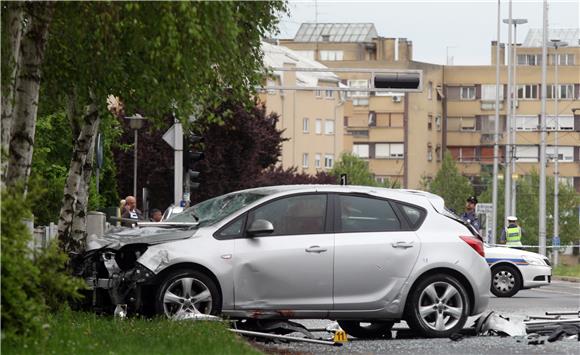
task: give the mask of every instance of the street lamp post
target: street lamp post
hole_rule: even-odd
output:
[[[569,44],[558,39],[551,39],[549,45],[555,49],[554,57],[555,75],[555,81],[553,93],[554,97],[555,121],[554,144],[554,210],[553,217],[554,215],[553,236],[552,245],[554,246],[554,241],[559,241],[559,157],[558,142],[559,120],[559,116],[558,101],[560,93],[559,82],[559,74],[558,70],[559,64],[559,59],[558,48],[565,47]],[[558,252],[555,247],[553,250],[554,265],[558,265]]]
[[[516,183],[517,181],[515,153],[516,149],[516,130],[515,117],[518,88],[516,79],[517,61],[518,63],[517,54],[517,25],[528,23],[527,19],[513,19],[504,19],[503,22],[509,25],[512,24],[514,27],[514,32],[513,43],[511,44],[512,56],[512,60],[510,65],[512,65],[511,75],[512,75],[511,81],[512,83],[511,88],[512,92],[509,93],[509,99],[508,103],[511,108],[510,112],[511,116],[509,121],[511,126],[508,129],[508,134],[510,137],[510,150],[509,161],[511,173],[514,178],[510,179],[510,205],[509,210],[511,215],[516,215]]]
[[[146,118],[138,114],[134,114],[136,115],[126,117],[124,118],[129,120],[130,128],[134,130],[134,162],[133,185],[133,196],[137,198],[137,172],[138,156],[137,158],[138,150],[138,130],[142,128]]]

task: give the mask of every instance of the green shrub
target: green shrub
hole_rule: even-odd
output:
[[[39,269],[34,263],[28,244],[31,240],[31,234],[23,222],[23,218],[31,218],[30,212],[26,209],[24,200],[18,191],[3,191],[1,205],[1,244],[2,248],[1,273],[1,302],[2,306],[1,319],[1,326],[3,334],[7,335],[18,334],[25,335],[40,331],[42,324],[42,319],[46,309],[42,294],[39,286],[41,278]]]
[[[29,244],[32,238],[29,230],[22,221],[32,217],[20,190],[2,191],[1,210],[1,244],[2,248],[1,273],[1,302],[2,306],[1,319],[2,332],[4,336],[22,335],[26,336],[37,334],[41,331],[47,312],[57,310],[66,305],[68,300],[81,298],[79,291],[84,285],[83,281],[73,277],[66,271],[67,255],[60,250],[56,242],[50,244],[48,248],[34,252],[30,249]]]

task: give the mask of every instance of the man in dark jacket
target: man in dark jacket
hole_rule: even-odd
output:
[[[466,203],[465,212],[461,215],[461,219],[469,223],[475,228],[478,233],[481,233],[481,226],[479,221],[475,212],[475,208],[478,202],[475,196],[471,196],[467,198]]]

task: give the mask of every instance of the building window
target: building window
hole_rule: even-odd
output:
[[[527,116],[521,115],[517,115],[519,116],[515,116],[515,119],[516,131],[537,131],[539,126],[538,122],[539,120],[538,116],[536,115],[531,115]]]
[[[322,120],[320,119],[316,119],[315,124],[315,133],[318,134],[322,134]]]
[[[315,60],[315,51],[313,50],[295,50],[294,52],[303,57],[307,58],[311,60]]]
[[[432,161],[433,160],[433,156],[432,145],[431,143],[428,143],[427,148],[427,159],[428,161]]]
[[[533,146],[517,145],[516,148],[515,154],[516,160],[518,163],[525,162],[538,162],[538,146]]]
[[[475,100],[476,96],[476,90],[474,86],[472,87],[461,87],[460,90],[460,96],[461,100]]]
[[[343,60],[343,51],[341,50],[321,50],[320,53],[320,60],[323,61],[339,61]]]
[[[367,159],[369,158],[369,145],[367,144],[354,144],[353,147],[352,154],[360,158]]]
[[[304,133],[308,133],[309,131],[309,118],[303,118],[303,131]]]
[[[325,90],[325,98],[329,99],[333,99],[333,91],[331,90]]]
[[[325,168],[330,169],[333,167],[334,155],[332,154],[325,154],[324,165]]]
[[[308,153],[303,153],[303,160],[302,164],[303,168],[308,168],[309,162],[309,157]]]
[[[315,156],[315,166],[316,168],[320,168],[321,166],[321,155],[320,153],[316,153]]]
[[[404,145],[400,143],[376,143],[375,146],[375,158],[380,159],[390,158],[388,159],[396,158],[402,158],[404,154]]]
[[[428,117],[428,130],[432,130],[433,116],[434,115],[429,114]]]
[[[561,53],[563,54],[558,54],[558,58],[559,60],[558,65],[574,65],[575,63],[575,55],[570,53]],[[549,62],[552,66],[556,64],[556,55],[554,54],[550,54],[549,56],[550,60]]]
[[[477,148],[472,146],[464,146],[462,147],[450,147],[448,148],[450,152],[454,159],[460,162],[475,162],[479,160],[477,154]]]
[[[520,99],[538,99],[538,85],[518,85],[517,88],[517,98]]]
[[[476,131],[476,117],[449,117],[448,122],[447,131]]]
[[[325,134],[328,135],[333,135],[334,133],[334,120],[325,120]]]
[[[495,101],[496,99],[496,85],[494,84],[492,85],[481,85],[482,95],[481,100],[484,101]],[[500,84],[499,87],[499,101],[503,100],[503,92],[504,86]]]
[[[441,117],[440,115],[436,115],[435,120],[436,127],[437,131],[440,131],[441,129]]]
[[[558,124],[556,124],[556,117],[553,115],[546,115],[546,126],[548,130],[556,130],[556,126],[559,131],[574,131],[574,116],[568,115],[570,116],[558,116]]]
[[[554,99],[557,92],[558,96],[558,99],[568,100],[572,100],[576,97],[575,96],[574,84],[559,84],[557,90],[555,85],[549,85],[547,88],[547,98],[550,99]]]
[[[315,97],[318,98],[322,98],[322,90],[318,89],[316,89],[315,92]]]
[[[517,57],[518,65],[528,65],[532,66],[541,65],[541,60],[542,56],[539,54],[518,54]]]
[[[348,80],[348,87],[351,88],[357,88],[368,89],[368,80]],[[348,93],[348,97],[356,98],[357,97],[367,97],[369,96],[369,92],[365,90],[366,91],[349,91]]]
[[[435,151],[436,155],[437,162],[440,162],[442,159],[442,153],[441,144],[437,144]]]
[[[561,162],[573,162],[574,160],[574,147],[568,146],[559,146],[558,149],[558,161]],[[552,162],[555,158],[555,147],[551,146],[550,147],[546,147],[546,155],[551,158]]]
[[[434,82],[430,81],[428,83],[428,89],[427,96],[428,100],[432,100],[433,88],[433,83]]]

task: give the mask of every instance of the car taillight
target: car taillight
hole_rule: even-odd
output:
[[[484,246],[483,242],[478,238],[474,236],[460,236],[461,239],[474,249],[477,253],[483,257],[485,257]]]

